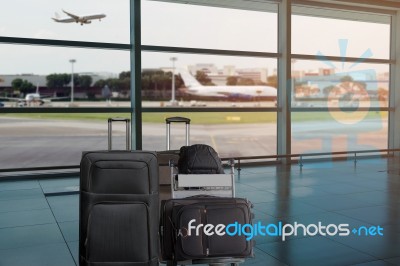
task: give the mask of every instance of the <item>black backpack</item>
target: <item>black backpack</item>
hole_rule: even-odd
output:
[[[221,160],[218,155],[216,151],[210,146],[203,144],[197,144],[189,146],[181,146],[178,163],[179,174],[224,174]]]

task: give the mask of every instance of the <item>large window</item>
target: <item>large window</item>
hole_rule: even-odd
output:
[[[184,116],[192,119],[191,128],[191,143],[205,143],[214,147],[222,157],[235,156],[268,155],[276,154],[277,74],[277,4],[265,3],[260,11],[169,3],[157,1],[142,1],[142,41],[144,48],[142,55],[142,107],[151,109],[152,113],[143,112],[143,149],[165,149],[165,118],[174,115]],[[184,144],[182,129],[177,125],[172,126],[178,128],[172,135],[172,148],[178,148]],[[165,109],[170,107],[181,108],[172,113]],[[253,108],[254,111],[240,112],[244,108]],[[155,108],[162,108],[157,114]]]
[[[106,150],[108,146],[107,141],[107,124],[106,122],[108,117],[122,117],[129,118],[130,114],[112,113],[75,113],[71,114],[63,113],[25,113],[23,114],[0,114],[0,169],[5,168],[20,168],[79,165],[82,151],[99,150]],[[113,149],[125,150],[125,125],[121,123],[113,125]]]
[[[0,96],[6,107],[67,107],[71,102],[73,93],[74,107],[96,107],[129,106],[130,82],[125,82],[120,73],[129,71],[129,51],[56,47],[0,44],[0,55],[2,62],[0,69]],[[73,73],[75,82],[70,79]],[[106,93],[105,87],[109,88]]]
[[[389,47],[390,43],[390,17],[386,15],[385,23],[379,20],[380,23],[373,22],[359,21],[318,17],[314,17],[302,15],[292,15],[292,52],[295,54],[304,54],[315,55],[320,54],[332,56],[367,58],[371,57],[376,58],[389,59],[390,51]],[[347,16],[356,19],[358,14],[354,12]]]
[[[125,79],[130,68],[130,1],[122,1],[117,4],[109,1],[54,1],[40,0],[35,2],[15,1],[4,6],[0,29],[0,108],[0,169],[9,168],[24,168],[78,165],[83,150],[107,149],[107,118],[117,116],[130,117],[130,81]],[[116,124],[114,147],[118,149],[125,149],[122,129]],[[94,20],[85,20],[88,15],[96,16]],[[78,22],[71,22],[77,14]]]
[[[394,43],[396,14],[389,10],[384,10],[309,1],[302,1],[291,6],[291,27],[278,24],[286,19],[285,7],[278,1],[129,1],[114,2],[102,0],[76,1],[58,1],[40,0],[33,3],[17,0],[5,7],[0,22],[0,86],[0,168],[77,165],[82,150],[105,149],[107,141],[106,118],[114,116],[133,117],[135,125],[132,135],[141,132],[142,136],[133,136],[140,148],[151,150],[164,150],[166,146],[165,117],[183,116],[191,119],[191,143],[204,143],[213,146],[222,157],[274,155],[280,153],[313,153],[357,150],[386,149],[395,136],[395,103],[398,99],[393,90],[398,85],[393,73],[398,73]],[[172,149],[178,149],[184,142],[184,130],[181,125],[172,125]],[[74,18],[74,14],[80,16],[101,15],[87,24],[85,20],[69,23],[55,21]],[[115,136],[115,148],[124,149],[122,126],[118,124]],[[286,80],[280,80],[287,69],[286,58],[290,58],[291,76]],[[141,12],[141,21],[133,20],[131,11]],[[284,48],[284,41],[291,41],[291,55]],[[141,40],[140,52],[129,42]],[[290,126],[292,135],[277,133]],[[290,28],[290,40],[281,39]],[[137,103],[131,100],[141,101],[142,110],[135,109]],[[292,149],[283,151],[286,141]],[[141,82],[131,80],[132,74]],[[140,90],[141,95],[131,94]]]
[[[143,145],[145,149],[150,150],[166,149],[165,127],[165,118],[173,116],[182,115],[191,119],[190,138],[190,143],[193,144],[201,143],[211,145],[218,152],[221,157],[253,156],[272,155],[276,153],[276,112],[219,112],[215,113],[207,112],[188,112],[184,113],[145,113],[143,116]],[[185,127],[183,123],[171,124],[171,149],[178,149],[185,144]]]
[[[275,107],[277,91],[277,60],[273,58],[207,55],[175,53],[142,52],[142,92],[143,106],[154,106],[154,101],[160,102],[161,106],[171,106],[171,86],[175,86],[175,97],[178,106],[187,107]],[[172,71],[175,77],[174,84],[172,84]]]
[[[116,2],[104,0],[87,0],[85,1],[73,0],[64,1],[60,0],[39,0],[33,1],[15,0],[2,7],[2,15],[0,18],[0,36],[29,38],[63,40],[115,43],[130,43],[129,35],[130,31],[129,20],[129,1],[125,0]],[[93,15],[106,15],[106,18],[95,19],[89,24],[84,24],[73,22],[69,23],[57,22],[52,18],[63,20],[73,18],[64,12],[81,17]]]
[[[357,63],[349,62],[345,63],[329,60],[325,61],[313,60],[292,60],[292,77],[293,81],[292,92],[292,107],[312,108],[325,107],[332,109],[350,107],[355,108],[388,107],[389,85],[389,64],[383,64]]]
[[[386,149],[388,144],[388,110],[390,90],[390,16],[336,10],[320,9],[294,6],[292,17],[292,49],[293,53],[291,64],[292,71],[291,104],[292,153],[311,153]]]
[[[170,46],[180,47],[201,48],[244,51],[273,52],[277,52],[277,5],[266,3],[263,6],[271,12],[266,12],[234,9],[230,8],[220,8],[195,5],[191,5],[168,3],[157,1],[147,1],[142,1],[142,44],[147,45]]]
[[[388,141],[388,112],[366,111],[335,111],[333,112],[294,112],[292,115],[292,153],[299,154],[350,151],[369,150],[386,149]]]

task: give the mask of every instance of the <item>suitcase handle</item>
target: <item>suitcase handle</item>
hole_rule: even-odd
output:
[[[167,131],[166,136],[167,150],[170,150],[170,124],[173,123],[185,123],[186,125],[186,146],[189,146],[189,140],[190,122],[191,121],[189,118],[181,117],[168,117],[170,118],[166,118]]]
[[[109,118],[108,121],[108,150],[112,150],[112,122],[125,122],[126,124],[126,150],[130,150],[130,119],[124,118]]]
[[[180,122],[188,124],[190,124],[190,120],[191,121],[189,118],[181,117],[168,117],[170,118],[166,118],[166,123],[169,124],[172,122]]]

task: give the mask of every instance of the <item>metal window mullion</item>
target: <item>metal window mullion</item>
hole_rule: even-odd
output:
[[[198,54],[214,55],[237,56],[253,57],[270,58],[276,58],[280,56],[280,53],[264,52],[245,51],[235,50],[209,49],[205,48],[194,48],[180,47],[164,46],[142,45],[141,47],[142,51],[151,52],[162,52],[175,53]]]
[[[61,107],[22,107],[24,108],[18,107],[7,107],[3,108],[0,108],[0,113],[67,113],[122,113],[129,113],[132,109],[128,107],[111,107],[107,108],[101,107],[73,107],[69,108]]]
[[[182,112],[186,113],[188,112],[205,113],[216,112],[214,113],[228,112],[239,113],[244,112],[242,113],[255,112],[253,113],[260,112],[278,112],[279,110],[278,108],[274,107],[208,107],[204,108],[182,107],[143,107],[142,110],[143,113],[171,113]]]
[[[131,46],[130,44],[112,43],[91,42],[83,41],[56,40],[52,39],[38,39],[32,38],[12,37],[8,37],[0,36],[0,44],[8,44],[31,45],[36,45],[51,46],[60,47],[83,48],[94,48],[105,49],[126,50],[130,50]]]
[[[355,57],[350,57],[330,56],[325,56],[324,54],[324,60],[334,61],[341,62],[344,60],[346,62],[360,62],[364,63],[383,64],[394,64],[395,60],[391,58],[390,59],[372,58],[362,58],[362,59]],[[321,58],[316,55],[298,54],[292,54],[292,58],[294,59],[307,60],[314,60],[321,61]]]
[[[281,111],[277,113],[277,155],[291,154],[291,115],[290,111],[291,77],[291,0],[282,0],[278,9],[278,51],[281,56],[278,60],[278,107]],[[291,157],[281,159],[283,163],[290,163]]]
[[[400,147],[400,94],[399,88],[400,84],[400,59],[399,61],[400,53],[400,34],[397,32],[400,28],[400,12],[398,11],[396,15],[392,16],[391,26],[390,51],[390,58],[397,63],[390,65],[390,73],[389,96],[389,107],[393,109],[389,113],[388,128],[388,147],[391,149],[395,149]],[[400,152],[395,154],[400,155]]]
[[[326,8],[342,10],[347,11],[355,11],[359,12],[376,14],[389,15],[393,15],[396,11],[394,10],[398,4],[392,4],[388,2],[376,1],[369,6],[362,5],[353,1],[334,1],[337,3],[327,2],[326,0],[325,2],[321,1],[320,2],[307,0],[292,0],[293,4],[302,6],[318,8]],[[347,2],[344,5],[343,2]],[[386,9],[383,7],[387,7]]]
[[[357,107],[359,108],[353,107],[355,108],[349,107],[338,107],[334,108],[326,107],[293,107],[292,109],[291,107],[291,112],[327,112],[331,113],[336,112],[357,112],[355,111],[364,112],[379,112],[381,111],[386,112],[394,110],[394,108],[384,107]]]
[[[141,80],[141,0],[130,0],[130,32],[131,52],[130,50],[131,76],[130,84],[131,90],[131,128],[132,126],[131,135],[131,150],[142,150],[142,125]]]

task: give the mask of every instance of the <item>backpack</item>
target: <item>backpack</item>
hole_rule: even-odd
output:
[[[216,151],[210,146],[203,144],[197,144],[189,146],[181,146],[178,163],[178,169],[180,174],[224,174],[221,160],[218,155]]]

